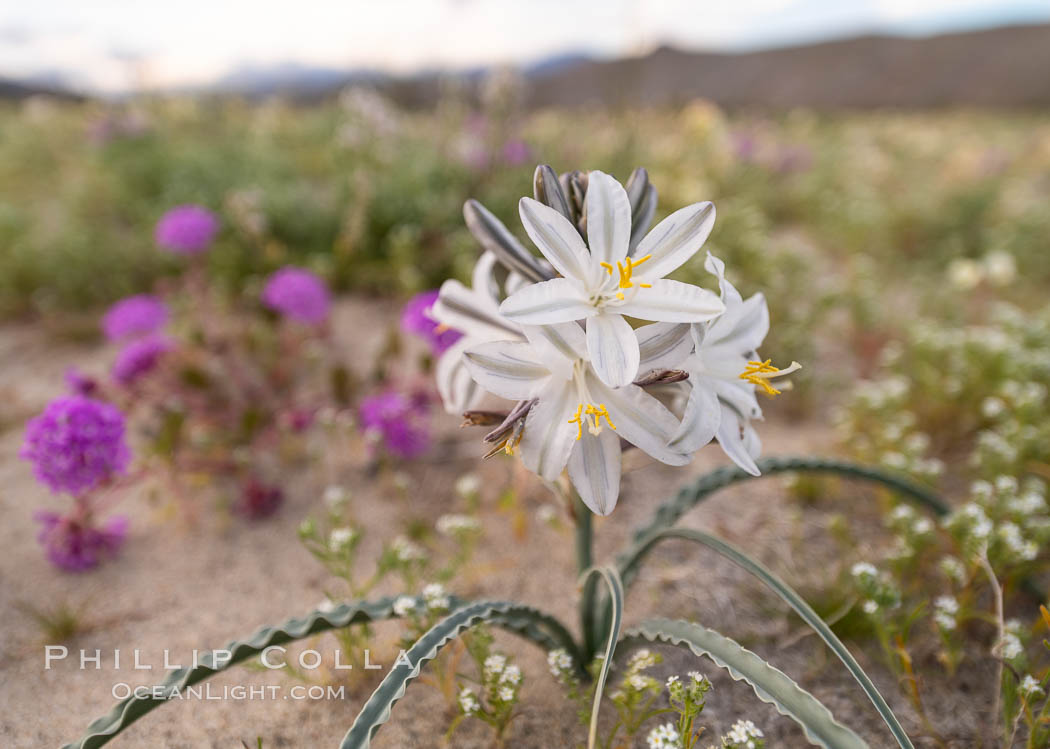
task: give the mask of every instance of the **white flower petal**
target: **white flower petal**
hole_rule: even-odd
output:
[[[753,476],[761,475],[751,451],[759,447],[757,435],[752,427],[733,409],[724,403],[721,403],[721,420],[716,435],[722,449],[729,458],[742,469]]]
[[[592,262],[605,262],[614,266],[626,258],[629,246],[631,229],[631,205],[626,191],[613,177],[600,171],[590,171],[588,178],[588,184],[585,202],[588,241]]]
[[[477,293],[483,294],[494,302],[494,306],[498,307],[499,302],[498,287],[494,274],[494,270],[497,263],[497,257],[491,252],[485,250],[476,262],[472,274],[472,289]]]
[[[712,230],[715,220],[715,206],[709,202],[702,202],[679,209],[663,220],[642,239],[634,253],[637,258],[652,255],[651,259],[643,264],[635,274],[636,278],[646,281],[662,278],[675,270],[692,257],[701,247]]]
[[[705,262],[705,269],[716,276],[718,280],[721,293],[721,297],[727,306],[733,302],[739,302],[743,299],[736,288],[725,278],[725,263],[708,251]]]
[[[481,397],[482,392],[473,379],[464,362],[464,350],[477,343],[465,338],[459,340],[439,357],[435,366],[435,376],[437,388],[446,412],[452,414],[459,414],[473,407]]]
[[[640,357],[639,344],[634,331],[626,320],[618,314],[600,314],[588,319],[586,335],[588,352],[593,369],[606,384],[612,387],[621,387],[632,382],[638,373]]]
[[[587,318],[599,312],[583,295],[577,283],[566,278],[559,278],[523,287],[507,298],[499,308],[500,314],[520,324],[543,325],[566,322]]]
[[[583,328],[574,322],[540,326],[522,326],[526,336],[532,345],[539,360],[556,376],[566,379],[571,376],[574,363],[578,360],[587,358],[587,341]]]
[[[666,279],[653,280],[651,288],[641,288],[626,302],[615,308],[620,314],[647,320],[666,322],[703,322],[715,318],[724,311],[724,306],[720,299],[712,292],[696,286]]]
[[[682,363],[689,355],[693,348],[693,339],[691,335],[691,326],[686,323],[665,323],[661,322],[642,326],[635,331],[638,340],[640,353],[639,376],[655,370],[673,369]]]
[[[588,267],[591,263],[590,255],[582,238],[572,223],[555,210],[531,198],[523,197],[519,203],[519,212],[524,228],[539,250],[562,276],[583,280],[588,279]]]
[[[760,293],[756,293],[745,301],[727,301],[725,313],[710,324],[705,335],[706,345],[713,347],[731,345],[734,352],[739,355],[747,355],[760,347],[769,329],[769,312],[764,296]]]
[[[458,331],[469,337],[479,337],[484,339],[503,338],[521,338],[522,334],[518,325],[502,317],[494,300],[490,300],[484,293],[471,290],[457,280],[447,280],[441,286],[438,299],[431,308],[430,317],[434,320]]]
[[[614,389],[605,385],[593,373],[587,372],[586,383],[591,395],[597,403],[606,405],[618,435],[658,460],[671,465],[685,465],[691,461],[692,457],[666,447],[668,443],[677,431],[679,422],[669,410],[654,398],[643,391],[640,387],[632,385]]]
[[[719,399],[727,404],[739,413],[746,420],[762,419],[762,412],[755,394],[755,386],[739,378],[732,380],[724,380],[716,378],[705,378]]]
[[[550,371],[537,361],[532,346],[526,342],[494,341],[473,346],[464,353],[464,361],[474,380],[487,391],[501,397],[513,400],[523,400],[534,397],[550,379]]]
[[[555,481],[564,469],[574,445],[578,429],[576,425],[569,423],[577,408],[575,389],[566,381],[552,380],[549,386],[541,392],[537,403],[528,413],[520,446],[523,465],[547,481]]]
[[[699,381],[694,381],[685,408],[679,429],[669,443],[669,448],[684,453],[693,453],[712,441],[717,431],[721,417],[721,410],[717,395],[705,385],[704,378],[699,378]]]
[[[603,516],[610,514],[617,503],[621,476],[621,446],[619,437],[614,430],[604,427],[599,435],[592,435],[586,432],[574,445],[568,463],[569,477],[585,505],[595,514]]]

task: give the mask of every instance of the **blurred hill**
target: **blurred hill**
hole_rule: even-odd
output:
[[[524,103],[531,108],[599,105],[624,107],[669,105],[703,96],[727,108],[788,108],[798,106],[825,109],[890,107],[923,108],[947,106],[1050,107],[1050,24],[1004,27],[919,38],[884,35],[870,35],[806,45],[737,53],[701,52],[662,47],[645,56],[601,61],[579,53],[560,54],[520,68],[527,83]],[[446,93],[451,80],[461,92],[475,96],[489,69],[482,67],[459,71],[431,70],[400,78],[371,69],[333,69],[283,62],[270,65],[236,67],[200,93],[260,98],[277,95],[307,104],[328,99],[347,86],[364,85],[376,88],[406,107],[430,108]],[[0,79],[0,98],[24,98],[38,92],[63,95],[57,88]]]
[[[664,47],[642,58],[586,62],[531,78],[529,103],[534,106],[568,106],[598,102],[610,105],[660,105],[703,96],[727,107],[783,107],[804,106],[819,108],[922,107],[957,105],[1034,107],[1050,105],[1050,25],[1008,27],[923,38],[868,36],[795,47],[734,54],[688,52]]]

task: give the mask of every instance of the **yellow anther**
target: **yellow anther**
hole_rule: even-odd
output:
[[[652,288],[652,284],[646,283],[639,283],[640,288]]]
[[[623,301],[625,300],[625,295],[621,292],[617,292],[615,296],[618,300]]]
[[[611,429],[616,430],[616,426],[612,422],[606,406],[602,404],[589,404],[579,403],[573,418],[569,419],[568,423],[577,425],[578,429],[576,440],[578,441],[582,438],[584,424],[586,424],[589,433],[593,435],[600,434],[602,427],[600,423],[601,417],[605,418],[606,423]]]
[[[763,361],[749,361],[747,367],[743,373],[739,375],[739,378],[762,388],[767,395],[772,396],[779,395],[781,391],[772,386],[768,381],[773,378],[787,375],[801,368],[799,363],[793,361],[790,366],[782,370],[772,365],[771,359]]]
[[[635,260],[629,257],[625,259],[626,266],[623,263],[617,262],[619,274],[619,288],[629,288],[633,287],[632,276],[634,270],[645,262],[651,259],[651,254],[648,254],[637,260]],[[640,284],[643,288],[650,288],[652,285]],[[606,269],[611,273],[611,265]],[[603,267],[607,264],[602,263]]]
[[[439,335],[451,329],[449,325],[443,323],[438,325],[434,329],[434,333]]]
[[[582,437],[583,424],[581,416],[584,406],[581,402],[577,408],[574,416],[567,421],[571,424],[574,423],[578,425],[578,433],[576,439],[578,442]]]
[[[611,276],[613,273],[613,267],[610,263],[606,262],[599,262],[600,266],[603,267]]]

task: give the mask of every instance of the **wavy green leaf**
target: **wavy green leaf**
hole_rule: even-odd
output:
[[[867,744],[851,730],[835,720],[830,711],[814,697],[800,687],[785,674],[734,641],[715,631],[690,622],[657,619],[644,622],[640,627],[627,632],[624,640],[637,639],[650,642],[664,642],[689,648],[695,655],[707,655],[720,667],[726,669],[735,680],[742,680],[750,684],[759,698],[775,707],[782,714],[791,718],[801,726],[810,742],[826,749],[866,749]]]
[[[350,602],[339,605],[330,611],[316,610],[301,618],[292,618],[280,625],[261,628],[246,639],[231,642],[222,649],[232,655],[218,664],[208,655],[203,656],[196,668],[184,668],[172,671],[162,683],[167,695],[195,684],[261,653],[268,647],[279,645],[331,630],[395,617],[392,606],[397,597],[387,597],[371,602]],[[154,697],[152,693],[144,698],[132,696],[119,702],[105,715],[92,722],[83,736],[75,742],[67,744],[61,749],[93,749],[104,745],[138,719],[168,701],[168,696]],[[494,623],[547,649],[562,647],[578,657],[579,650],[571,635],[561,623],[543,612],[527,607],[519,607],[514,611],[496,619]],[[453,606],[461,605],[454,598]],[[422,605],[423,601],[417,598],[417,604]]]
[[[845,461],[819,458],[781,457],[767,457],[756,462],[763,476],[753,476],[734,466],[727,466],[715,470],[682,487],[673,497],[658,508],[649,524],[636,531],[632,539],[636,542],[657,530],[673,526],[684,514],[715,492],[736,483],[786,472],[803,472],[828,473],[878,483],[897,492],[909,500],[926,508],[938,516],[946,515],[950,508],[930,490],[902,475]]]
[[[423,667],[437,656],[442,648],[465,631],[482,621],[488,621],[501,626],[519,619],[532,621],[539,612],[530,607],[507,602],[491,602],[481,601],[458,608],[422,635],[405,654],[401,656],[362,708],[340,745],[340,749],[365,749],[381,726],[389,720],[393,707],[404,695],[409,684],[419,676]],[[578,652],[573,644],[571,652]]]
[[[789,605],[821,638],[843,663],[863,689],[893,734],[899,746],[905,749],[913,749],[913,745],[886,701],[851,653],[816,612],[806,603],[804,599],[785,582],[758,561],[718,537],[699,530],[674,528],[656,532],[645,538],[620,557],[619,564],[621,574],[625,580],[631,576],[651,549],[662,540],[677,538],[701,544],[717,552],[752,574]]]

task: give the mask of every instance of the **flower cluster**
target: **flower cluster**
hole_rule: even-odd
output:
[[[328,289],[323,280],[315,274],[307,270],[290,266],[286,266],[272,274],[267,281],[262,292],[262,301],[269,308],[289,319],[303,324],[315,326],[323,324],[329,317],[331,304]]]
[[[173,253],[189,255],[200,254],[209,248],[219,228],[218,218],[204,207],[193,204],[174,206],[158,222],[155,229],[155,240],[158,246]]]
[[[85,571],[98,565],[103,559],[115,555],[123,544],[127,533],[128,519],[124,516],[113,516],[100,527],[93,526],[88,519],[78,518],[76,514],[62,515],[47,511],[39,511],[33,517],[41,525],[37,540],[44,548],[48,560],[58,568],[73,572]]]
[[[461,685],[458,691],[457,702],[460,715],[449,731],[449,736],[455,729],[460,719],[471,718],[479,719],[492,727],[497,737],[497,744],[502,744],[502,737],[512,721],[524,679],[521,669],[504,654],[492,650],[493,637],[485,627],[477,627],[467,637],[467,649],[478,668],[479,676],[476,688]]]
[[[440,324],[431,317],[431,311],[438,298],[439,293],[436,289],[415,295],[403,308],[400,321],[401,330],[406,333],[417,336],[428,344],[433,354],[437,356],[443,353],[461,338],[462,334],[455,330]]]
[[[159,298],[151,295],[139,294],[121,300],[112,305],[102,317],[102,330],[109,341],[118,341],[157,332],[167,324],[170,314],[167,305]]]
[[[762,749],[765,745],[763,732],[751,720],[739,720],[734,723],[729,732],[722,736],[721,740],[723,749]]]
[[[125,418],[115,406],[83,396],[58,397],[47,405],[43,413],[29,421],[26,427],[25,442],[20,455],[32,463],[36,477],[55,492],[63,491],[75,495],[84,494],[124,472],[130,459],[130,452],[125,441]]]
[[[425,393],[417,392],[407,393],[391,389],[362,399],[359,407],[360,425],[373,450],[383,449],[390,454],[399,458],[410,459],[425,453],[430,448],[430,437],[428,419],[429,399]]]
[[[647,232],[655,206],[655,193],[643,169],[636,171],[626,189],[604,172],[574,173],[558,178],[549,167],[539,167],[536,175],[537,199],[521,198],[519,212],[524,229],[543,257],[532,254],[484,206],[469,200],[464,210],[468,226],[486,249],[475,268],[471,288],[452,280],[443,284],[429,316],[463,335],[441,355],[436,370],[439,391],[450,412],[473,408],[484,391],[517,404],[493,422],[492,412],[467,413],[468,423],[493,423],[498,427],[485,437],[495,452],[519,453],[526,467],[551,483],[565,470],[584,503],[596,514],[606,515],[613,511],[619,495],[623,441],[670,465],[686,465],[697,450],[715,439],[735,464],[756,475],[760,443],[751,422],[762,417],[755,393],[779,394],[771,381],[798,368],[780,370],[755,352],[769,328],[768,310],[761,293],[745,300],[725,278],[724,264],[709,254],[704,267],[717,279],[721,294],[665,277],[694,257],[714,227],[714,205],[700,202],[677,211]],[[498,262],[509,272],[501,285],[494,271]],[[636,329],[629,320],[650,321]]]

